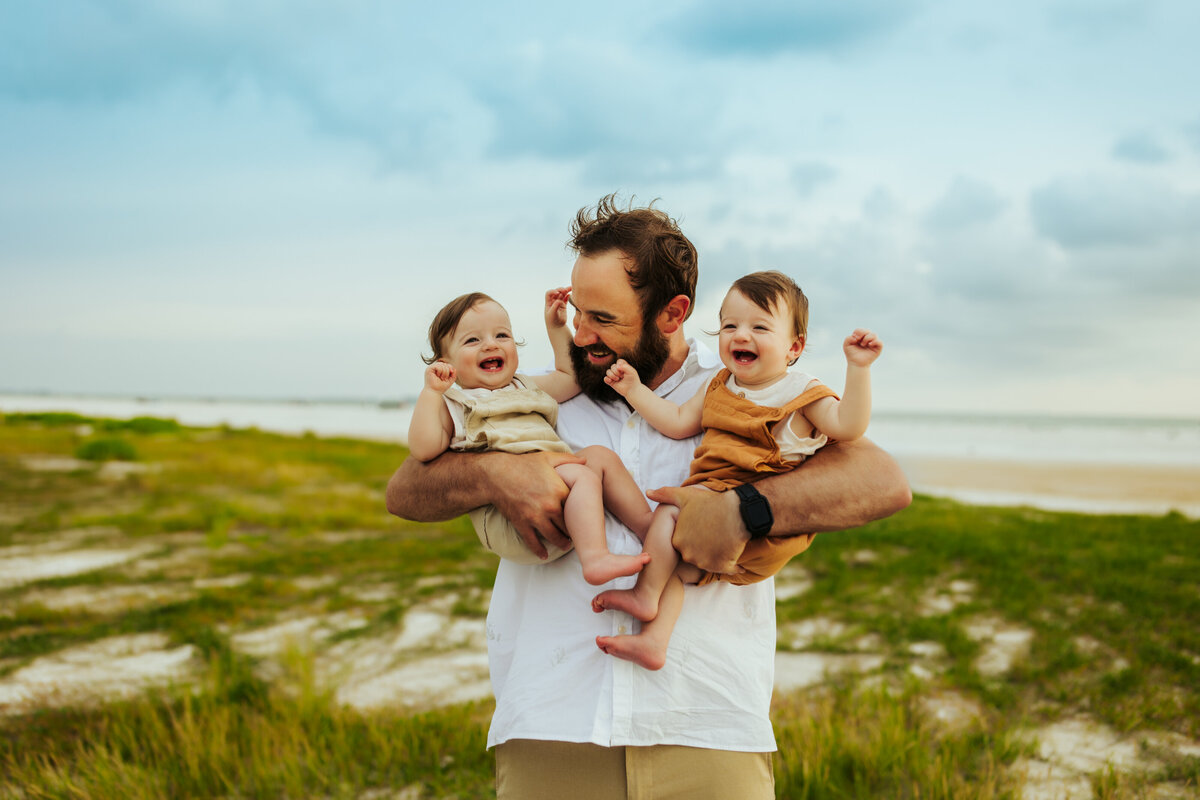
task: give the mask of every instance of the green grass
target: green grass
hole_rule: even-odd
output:
[[[957,685],[980,692],[991,704],[1017,715],[1026,714],[1037,697],[1054,700],[1047,713],[1081,708],[1124,731],[1147,725],[1172,730],[1196,739],[1200,732],[1200,593],[1195,575],[1200,575],[1200,524],[1177,515],[1154,517],[1053,514],[1033,510],[980,508],[920,497],[909,511],[854,532],[822,535],[802,558],[820,589],[781,604],[781,620],[835,615],[863,630],[878,632],[894,645],[930,640],[943,644],[952,662],[949,674]],[[983,681],[971,667],[979,646],[965,637],[961,622],[984,614],[1035,631],[1032,654],[1018,669],[1000,681]],[[918,608],[923,594],[953,580],[969,581],[974,587],[970,601],[945,615],[922,616]],[[876,560],[858,564],[850,555],[865,548],[878,554]],[[1095,653],[1080,647],[1094,641]]]
[[[310,665],[301,655],[287,659],[288,672],[272,686],[255,677],[250,663],[232,653],[227,643],[211,632],[204,637],[207,671],[200,691],[165,691],[93,709],[50,709],[5,724],[0,746],[0,796],[37,798],[294,797],[356,797],[366,790],[419,786],[422,796],[474,798],[493,797],[491,755],[484,749],[490,705],[464,705],[428,713],[379,712],[366,715],[338,705],[312,681]]]
[[[412,525],[385,514],[382,488],[406,453],[395,445],[224,428],[194,429],[151,417],[118,422],[67,414],[11,414],[0,417],[0,546],[34,547],[69,537],[72,548],[145,547],[144,557],[105,569],[0,588],[0,680],[61,649],[128,634],[161,633],[175,646],[191,644],[199,655],[198,673],[188,684],[89,707],[48,708],[0,719],[0,797],[350,797],[411,787],[423,797],[492,797],[492,759],[484,747],[490,704],[459,705],[416,713],[356,710],[338,705],[318,679],[313,650],[289,652],[270,670],[232,648],[229,636],[295,616],[353,612],[363,624],[332,633],[324,646],[353,645],[394,636],[410,607],[441,600],[452,615],[475,621],[484,616],[497,562],[480,548],[465,518],[441,525]],[[1200,739],[1200,524],[1178,516],[1095,516],[975,507],[920,496],[903,514],[852,532],[825,534],[789,568],[807,571],[813,588],[777,604],[781,628],[821,618],[840,625],[798,649],[839,654],[869,650],[885,657],[881,670],[775,698],[778,796],[801,798],[1003,798],[1020,796],[1020,778],[1010,767],[1034,746],[1018,733],[1082,714],[1123,732],[1156,731]],[[1200,760],[1157,752],[1162,767],[1149,773],[1107,769],[1090,777],[1097,798],[1140,797],[1165,780],[1194,792],[1200,785]],[[1033,632],[1029,654],[1001,676],[981,675],[976,661],[986,645],[966,633],[980,619]],[[48,601],[60,592],[160,586],[172,599],[120,607],[53,608]],[[70,462],[85,444],[110,438],[126,441],[138,460],[118,473],[92,461]],[[980,713],[953,729],[936,723],[924,709],[931,696],[960,696]],[[937,643],[940,656],[914,656],[913,643]],[[929,599],[940,594],[956,602],[930,612]]]

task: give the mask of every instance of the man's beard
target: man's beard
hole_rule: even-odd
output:
[[[651,317],[643,326],[640,338],[632,352],[616,354],[636,370],[641,381],[646,384],[654,380],[668,360],[670,353],[669,339],[658,330]],[[603,366],[591,364],[584,349],[571,342],[570,354],[577,381],[583,393],[597,402],[611,403],[624,399],[603,380],[610,364]]]

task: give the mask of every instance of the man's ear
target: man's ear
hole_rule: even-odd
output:
[[[677,295],[670,300],[667,305],[659,314],[656,321],[661,332],[668,336],[672,335],[680,329],[688,315],[691,305],[690,299],[684,295]]]
[[[805,344],[805,337],[797,337],[789,348],[787,362],[789,367],[794,365],[803,351]]]

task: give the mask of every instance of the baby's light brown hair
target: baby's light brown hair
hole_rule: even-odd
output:
[[[799,287],[790,277],[779,271],[770,270],[751,273],[736,280],[731,287],[731,291],[736,290],[760,308],[769,313],[785,304],[793,322],[793,332],[803,345],[806,341],[809,310],[807,298]]]
[[[460,296],[446,304],[435,316],[429,328],[428,335],[429,344],[433,352],[432,356],[422,356],[422,360],[428,365],[443,358],[447,348],[447,341],[453,334],[465,313],[480,302],[496,302],[490,296],[481,292],[472,292]]]

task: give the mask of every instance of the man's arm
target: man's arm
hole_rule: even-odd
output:
[[[554,468],[562,463],[583,463],[584,459],[565,453],[533,453],[517,455],[498,452],[476,453],[447,453],[425,464],[410,456],[389,479],[386,491],[386,503],[389,513],[405,519],[428,522],[448,520],[485,505],[494,505],[516,527],[531,550],[541,558],[547,557],[546,549],[538,537],[561,547],[569,546],[562,509],[568,490]]]
[[[895,513],[911,504],[911,491],[902,470],[888,454],[864,438],[854,442],[832,444],[822,449],[799,469],[758,481],[754,485],[769,501],[775,520],[770,535],[785,536],[853,528]],[[732,573],[749,537],[741,519],[737,496],[732,491],[717,493],[691,488],[664,488],[647,493],[653,500],[675,504],[680,508],[673,541],[683,560],[713,572]]]

